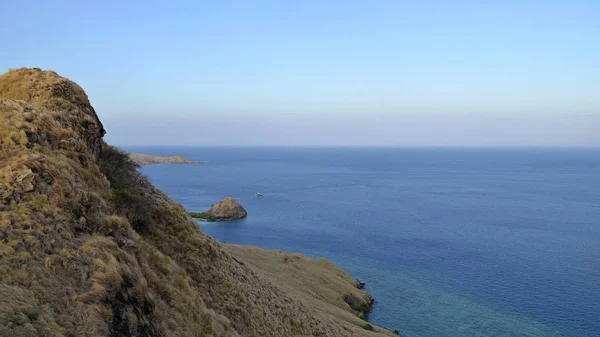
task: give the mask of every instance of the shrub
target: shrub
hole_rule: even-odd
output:
[[[396,329],[392,332],[396,335],[400,335],[400,334],[399,330]]]
[[[114,147],[104,144],[101,156],[101,169],[103,173],[110,182],[112,193],[112,202],[116,211],[128,219],[136,231],[140,232],[144,232],[151,226],[151,219],[150,215],[151,207],[148,197],[144,195],[148,182],[137,170],[137,165],[131,160],[127,154]]]
[[[32,307],[30,308],[25,310],[25,314],[27,315],[30,320],[34,320],[38,318],[40,316],[41,312],[40,308],[36,307]]]
[[[373,331],[374,329],[374,327],[370,324],[366,323],[368,324],[363,325],[363,329],[370,331]]]
[[[189,214],[192,218],[197,219],[199,219],[209,221],[217,221],[221,219],[222,218],[211,216],[209,215],[204,212],[189,212]]]
[[[225,217],[221,217],[213,216],[209,215],[204,212],[190,212],[188,213],[192,218],[197,219],[199,219],[211,222],[216,221],[228,220],[231,218]]]
[[[186,286],[186,281],[184,276],[178,276],[176,279],[176,284],[179,289],[184,289]]]

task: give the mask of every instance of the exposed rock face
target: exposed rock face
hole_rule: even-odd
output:
[[[59,146],[74,149],[81,145],[80,141],[84,143],[89,153],[96,156],[101,149],[101,139],[105,133],[103,126],[83,89],[75,83],[65,78],[59,76],[53,71],[42,71],[38,68],[10,71],[2,75],[2,80],[0,84],[0,98],[7,98],[25,101],[35,107],[45,110],[64,126],[74,128],[72,132],[81,138],[65,137],[59,140]],[[41,133],[48,131],[43,128],[37,128],[26,135],[32,143],[39,139]],[[31,111],[33,107],[26,108]]]
[[[204,213],[208,216],[224,220],[234,220],[243,218],[247,216],[246,210],[235,200],[229,196],[215,204],[207,211]]]
[[[127,155],[103,142],[104,130],[82,88],[52,72],[35,69],[19,69],[0,76],[0,336],[88,337],[95,336],[181,337],[186,336],[268,337],[291,336],[366,336],[389,335],[388,331],[375,327],[374,333],[364,330],[352,312],[346,312],[352,319],[315,311],[291,285],[279,284],[249,266],[249,258],[234,258],[220,243],[203,233],[181,205],[175,203],[140,174]],[[309,274],[299,274],[286,280],[316,277]],[[336,304],[348,307],[337,294]]]
[[[197,161],[193,161],[189,159],[182,156],[157,156],[146,154],[134,152],[129,152],[128,155],[137,165],[142,166],[150,165],[155,164],[164,164],[168,163],[173,164],[177,164],[198,163]]]
[[[368,293],[358,295],[353,293],[348,293],[344,298],[344,302],[348,304],[352,309],[362,317],[366,318],[371,308],[371,306],[374,300]]]

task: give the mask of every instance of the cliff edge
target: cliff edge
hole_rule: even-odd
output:
[[[126,154],[103,142],[104,129],[85,93],[78,85],[52,72],[38,69],[18,69],[0,76],[0,336],[328,336],[363,336],[388,335],[389,331],[376,327],[371,331],[346,308],[347,317],[342,318],[326,309],[317,311],[312,303],[319,298],[307,299],[283,279],[275,279],[268,271],[254,266],[252,256],[236,258],[237,250],[228,248],[203,233],[186,211],[153,186],[136,170],[136,166]],[[338,295],[334,306],[341,307]]]

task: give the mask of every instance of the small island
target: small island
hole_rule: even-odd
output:
[[[131,160],[139,166],[143,166],[155,164],[167,164],[165,163],[174,164],[178,164],[201,163],[198,161],[194,161],[189,159],[182,156],[156,156],[142,153],[132,152],[128,152],[128,155]]]
[[[188,212],[193,218],[202,220],[207,221],[219,221],[236,220],[241,219],[247,216],[247,212],[236,200],[229,196],[226,198],[211,206],[211,208],[205,212]]]

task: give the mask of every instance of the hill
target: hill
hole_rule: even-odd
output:
[[[364,322],[353,316],[353,309],[344,301],[346,292],[367,296],[347,282],[342,286],[339,279],[349,280],[349,276],[339,270],[325,274],[316,282],[314,274],[288,268],[281,277],[273,277],[273,269],[282,264],[278,252],[264,252],[242,256],[240,252],[248,248],[225,246],[203,233],[182,207],[153,186],[136,169],[136,165],[127,155],[103,141],[104,129],[82,88],[54,72],[37,69],[18,69],[0,76],[0,336],[367,336],[388,335],[388,331],[375,326],[373,331],[366,330]],[[309,295],[307,287],[314,288],[314,294],[328,294],[324,297]],[[296,287],[301,279],[307,280],[303,287]]]

